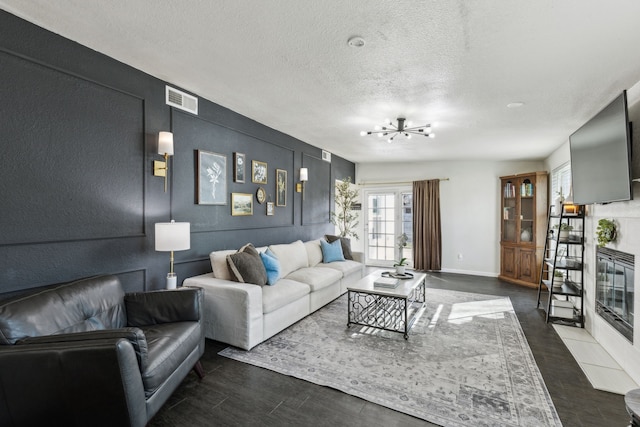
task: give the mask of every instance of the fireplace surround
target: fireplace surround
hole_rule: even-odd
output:
[[[599,246],[596,251],[596,312],[613,327],[617,330],[628,340],[633,344],[634,306],[634,255]]]

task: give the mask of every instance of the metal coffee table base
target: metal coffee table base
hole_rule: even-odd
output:
[[[408,339],[410,330],[417,318],[418,313],[424,308],[426,300],[425,295],[425,283],[423,279],[420,284],[407,297],[372,293],[352,290],[348,290],[348,328],[352,325],[360,325],[404,334],[404,338]]]

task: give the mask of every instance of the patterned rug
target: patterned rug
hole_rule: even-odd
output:
[[[247,352],[230,347],[219,353],[224,356],[335,389],[442,426],[562,426],[508,297],[502,297],[427,288],[427,308],[413,327],[407,340],[399,333],[375,330],[353,325],[347,329],[347,300],[345,295]]]

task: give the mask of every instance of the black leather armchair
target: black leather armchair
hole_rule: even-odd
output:
[[[202,378],[203,373],[199,360],[204,351],[204,334],[201,326],[203,290],[197,288],[125,294],[116,276],[100,276],[53,287],[28,295],[0,302],[0,426],[42,425],[93,426],[145,426],[192,369]]]

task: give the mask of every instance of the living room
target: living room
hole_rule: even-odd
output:
[[[531,138],[519,115],[538,100],[508,99],[520,92],[516,84],[543,86],[538,69],[511,82],[506,94],[496,94],[503,122],[481,123],[471,110],[460,111],[457,117],[446,117],[431,144],[447,138],[447,121],[460,120],[468,138],[478,128],[516,127],[526,144],[545,154],[499,158],[489,155],[488,141],[501,132],[478,139],[476,148],[460,159],[415,160],[410,148],[389,145],[381,155],[389,161],[364,161],[358,148],[315,145],[319,140],[332,138],[332,123],[325,123],[327,134],[312,140],[293,136],[295,131],[266,124],[222,101],[212,102],[190,83],[194,74],[207,81],[207,70],[198,70],[198,63],[183,65],[185,78],[145,72],[116,57],[52,29],[17,2],[4,1],[0,3],[0,52],[4,99],[13,100],[2,108],[4,198],[2,213],[0,292],[5,298],[45,286],[100,274],[118,275],[126,291],[163,290],[169,265],[168,253],[154,251],[154,224],[174,219],[191,223],[190,250],[176,252],[174,266],[179,281],[212,271],[209,256],[213,250],[236,249],[249,241],[257,246],[315,239],[336,232],[328,217],[334,207],[332,183],[351,176],[364,196],[366,191],[407,187],[412,181],[439,178],[442,219],[442,272],[493,278],[500,272],[500,176],[537,171],[552,172],[570,161],[568,136],[620,93],[626,89],[634,148],[640,138],[634,124],[640,120],[640,65],[630,57],[628,66],[594,89],[592,98],[581,85],[565,108],[572,111],[564,138]],[[599,218],[614,218],[620,230],[614,248],[635,255],[639,250],[640,214],[638,184],[633,184],[635,200],[588,207],[585,231],[588,238],[585,256],[586,273],[594,272],[595,246],[593,238]],[[595,275],[587,280],[586,329],[636,382],[640,383],[639,344],[631,344],[597,316],[594,306]],[[226,158],[226,178],[224,203],[199,203],[199,156],[211,153]],[[168,159],[167,190],[162,177],[154,176],[152,162],[164,160],[158,152],[158,132],[172,131],[176,152]],[[266,185],[233,179],[235,153],[245,154],[246,174],[252,173],[252,161],[267,163]],[[234,215],[231,210],[231,194],[255,194],[260,186],[266,190],[265,204],[252,200],[253,215]],[[198,99],[198,115],[165,104],[167,85]],[[615,46],[616,41],[632,39],[638,34],[630,30],[610,39],[587,40],[605,50],[621,50],[631,57],[630,44]],[[276,170],[286,171],[286,200],[276,201]],[[300,127],[316,119],[304,110],[309,99],[301,96],[296,107],[302,113],[295,119]],[[360,240],[352,240],[354,250],[365,251],[366,221],[360,221]],[[263,100],[251,99],[251,109],[280,111]],[[633,16],[636,7],[627,2],[613,17]],[[640,161],[633,157],[632,178],[640,177]],[[527,105],[508,109],[503,101],[525,101]],[[316,65],[301,48],[299,61]],[[300,168],[307,168],[308,180],[301,184]],[[308,96],[322,98],[322,89],[314,88]],[[504,145],[501,151],[518,153],[519,148]],[[502,68],[495,78],[506,78],[511,72]],[[267,215],[266,202],[272,202],[274,215]],[[280,82],[272,91],[282,91],[287,84]],[[323,150],[332,154],[330,163],[323,158]],[[171,62],[170,53],[162,52],[164,62]],[[80,5],[66,4],[66,14]],[[397,70],[397,80],[411,77]],[[250,59],[246,59],[246,68],[258,66]],[[271,76],[264,76],[263,85],[268,87]],[[239,86],[239,98],[249,98]],[[431,145],[434,157],[442,149]],[[355,65],[351,71],[359,74],[361,65]],[[419,115],[395,104],[396,109]],[[455,37],[473,37],[463,31]],[[471,81],[473,71],[463,70]],[[442,112],[453,106],[439,105]],[[463,17],[467,6],[459,5]],[[351,33],[344,33],[345,46]],[[549,89],[540,89],[541,99]],[[224,50],[215,52],[224,59]]]

